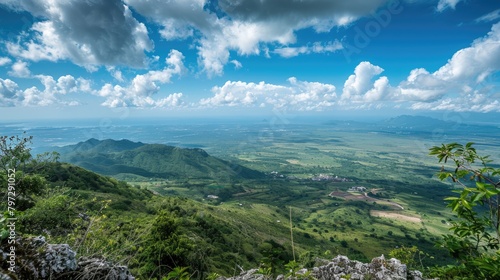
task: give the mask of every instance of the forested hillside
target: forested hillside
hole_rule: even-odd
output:
[[[480,275],[486,279],[498,279],[499,258],[498,251],[498,180],[499,170],[487,168],[476,169],[475,162],[487,164],[487,158],[477,155],[472,145],[451,144],[433,148],[430,154],[438,156],[439,161],[454,163],[449,171],[444,166],[439,178],[461,183],[463,190],[459,197],[449,197],[450,208],[458,217],[450,221],[451,232],[440,239],[421,229],[412,231],[414,221],[392,223],[377,217],[374,213],[392,213],[395,218],[412,218],[395,212],[401,205],[384,203],[381,199],[355,195],[363,187],[350,187],[349,192],[338,191],[327,199],[311,201],[311,196],[325,191],[323,182],[281,179],[279,174],[261,181],[250,181],[241,186],[243,193],[231,193],[225,203],[213,198],[202,199],[158,194],[140,186],[133,186],[113,178],[103,176],[71,164],[59,162],[58,154],[52,153],[33,157],[30,153],[30,138],[2,137],[0,144],[2,149],[0,183],[4,186],[2,208],[8,210],[3,213],[1,237],[2,249],[15,251],[23,247],[9,246],[11,239],[21,243],[21,237],[44,236],[50,243],[69,244],[80,258],[103,258],[117,265],[125,265],[137,279],[171,279],[177,273],[193,279],[213,279],[220,275],[231,276],[239,273],[241,269],[259,268],[259,272],[269,276],[287,272],[289,268],[312,267],[319,259],[330,259],[341,253],[365,261],[382,252],[426,273],[444,279],[471,279],[472,275]],[[29,268],[19,265],[15,273],[9,269],[13,267],[4,259],[2,270],[13,277],[29,275]],[[134,153],[144,148],[163,151],[166,147],[154,145],[141,145],[133,149]],[[436,243],[451,253],[454,259],[444,256],[442,250],[432,248]],[[16,257],[18,262],[28,257],[18,250]],[[402,232],[386,230],[398,227]],[[349,194],[351,199],[338,197]],[[209,157],[200,150],[193,151]]]
[[[192,178],[222,180],[255,179],[263,178],[264,174],[237,164],[231,163],[212,156],[201,149],[190,149],[158,144],[146,144],[124,140],[115,141],[110,139],[101,141],[93,139],[87,141],[57,149],[61,156],[61,160],[77,165],[101,174],[118,177],[128,175],[137,178],[158,178],[167,179]]]

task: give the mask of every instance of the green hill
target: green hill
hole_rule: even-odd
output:
[[[29,163],[17,173],[18,177],[24,176],[22,185],[31,189],[30,194],[24,195],[23,200],[30,200],[23,209],[17,208],[16,215],[16,234],[20,236],[45,236],[51,244],[69,244],[78,257],[92,258],[98,256],[118,264],[127,266],[138,279],[163,279],[174,267],[188,267],[193,279],[206,279],[211,272],[229,276],[239,267],[249,268],[258,266],[260,260],[268,258],[275,264],[282,265],[290,260],[290,245],[286,243],[289,230],[286,224],[272,222],[276,219],[286,219],[286,215],[272,214],[270,210],[277,211],[276,207],[260,205],[244,206],[234,203],[217,206],[185,198],[157,196],[145,189],[133,187],[113,178],[103,176],[71,164],[56,162]],[[32,258],[23,251],[17,251],[16,257],[21,260]],[[0,184],[7,184],[7,177],[4,171],[0,169]],[[8,240],[4,234],[5,229],[0,228],[2,233],[0,237],[0,245],[5,245]],[[2,265],[0,272],[6,272],[7,267]],[[6,207],[5,200],[1,206]],[[22,268],[24,272],[30,269]]]
[[[266,177],[263,173],[211,156],[200,148],[189,149],[157,144],[147,144],[125,140],[118,141],[109,139],[101,141],[93,138],[75,145],[62,147],[57,150],[61,155],[61,160],[77,165],[101,174],[120,178],[125,174],[132,174],[147,178],[178,179],[206,179],[225,180],[250,179],[258,179]]]

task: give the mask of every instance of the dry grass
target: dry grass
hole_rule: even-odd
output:
[[[422,221],[420,217],[409,216],[393,212],[386,211],[370,210],[370,215],[374,217],[379,217],[393,219],[415,223],[421,223]]]

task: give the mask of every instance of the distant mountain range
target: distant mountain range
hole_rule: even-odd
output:
[[[126,140],[114,140],[110,139],[104,140],[90,139],[74,145],[65,146],[56,149],[61,155],[61,161],[68,162],[98,173],[119,178],[128,175],[136,175],[148,178],[181,179],[257,179],[265,177],[263,173],[211,156],[203,150],[198,148],[189,149],[159,144],[148,144]]]
[[[410,132],[433,132],[437,130],[449,133],[457,132],[458,133],[470,132],[476,135],[481,134],[484,130],[500,132],[500,127],[488,123],[478,124],[473,124],[465,122],[467,120],[455,119],[450,119],[450,121],[446,121],[430,117],[422,116],[401,115],[401,116],[394,117],[380,122],[375,125],[380,129],[389,131]]]
[[[394,117],[381,122],[380,125],[397,128],[417,129],[443,127],[452,127],[458,125],[455,122],[443,121],[435,118],[423,116],[400,115],[400,116]]]

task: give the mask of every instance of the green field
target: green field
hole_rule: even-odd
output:
[[[433,246],[440,236],[448,231],[449,223],[453,218],[443,199],[451,194],[451,186],[441,182],[434,176],[440,168],[436,160],[428,155],[428,147],[441,144],[440,140],[461,142],[476,141],[483,154],[496,154],[494,148],[498,141],[460,134],[443,138],[430,138],[428,133],[417,133],[407,134],[339,128],[332,126],[316,126],[306,125],[272,131],[238,134],[232,138],[191,139],[192,144],[206,145],[211,154],[269,174],[269,179],[222,182],[215,180],[201,180],[147,181],[138,183],[164,195],[178,195],[194,199],[231,212],[235,215],[242,213],[236,219],[258,217],[258,221],[250,220],[243,222],[269,234],[264,238],[271,238],[289,246],[289,210],[291,206],[296,247],[302,252],[315,251],[318,255],[326,252],[346,254],[364,260],[387,253],[397,246],[416,246],[433,255],[434,259],[423,260],[431,264],[448,262],[447,253]],[[352,186],[363,186],[371,193],[367,198],[363,193],[347,192]],[[311,180],[321,174],[347,179],[343,182],[336,180]],[[207,195],[217,195],[220,199],[208,199]],[[338,195],[329,196],[333,192]]]

